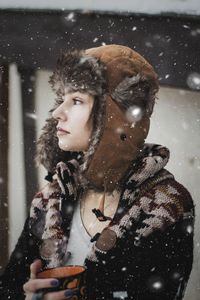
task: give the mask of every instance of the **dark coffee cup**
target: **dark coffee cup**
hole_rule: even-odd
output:
[[[86,271],[85,267],[81,266],[65,266],[63,267],[62,267],[47,269],[37,274],[37,278],[42,279],[50,278],[54,278],[58,280],[59,281],[59,285],[55,287],[43,289],[40,289],[38,292],[46,293],[51,292],[69,289],[72,289],[74,295],[70,298],[73,300],[81,299],[85,300],[86,299],[85,292],[85,279]]]

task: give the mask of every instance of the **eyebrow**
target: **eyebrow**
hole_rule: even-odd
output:
[[[86,97],[82,96],[82,93],[81,95],[79,94],[74,93],[73,92],[72,97],[76,97],[81,99],[84,100],[88,100],[88,98],[84,98]]]

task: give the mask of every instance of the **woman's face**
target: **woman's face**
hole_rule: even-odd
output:
[[[90,114],[94,103],[94,97],[86,93],[73,92],[71,93],[67,93],[63,98],[63,102],[55,109],[53,113],[53,117],[58,121],[57,126],[57,130],[58,144],[60,148],[65,151],[84,151],[88,149],[90,139],[92,131],[92,118],[90,118]]]

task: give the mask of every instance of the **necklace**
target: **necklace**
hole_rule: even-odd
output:
[[[101,199],[97,202],[99,203],[99,208],[93,208],[91,204],[88,206],[91,207],[86,214],[86,199],[88,195],[89,200],[92,204],[94,196],[96,201],[96,195],[92,193],[92,197],[90,200],[91,194],[87,195],[87,194],[83,196],[81,203],[80,209],[81,219],[84,227],[88,234],[90,235],[91,230],[92,232],[102,230],[109,224],[108,221],[111,221],[116,211],[119,200],[119,194],[113,195],[113,193],[112,192],[112,197],[109,202],[105,205],[105,202],[106,195],[105,191],[104,194],[99,197]],[[108,210],[106,214],[106,209],[107,209],[110,208],[109,211]],[[94,219],[95,215],[97,217]],[[117,200],[115,201],[112,200]]]

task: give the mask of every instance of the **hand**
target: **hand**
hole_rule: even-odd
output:
[[[41,299],[46,300],[60,300],[69,299],[71,298],[73,294],[72,290],[68,289],[63,291],[54,292],[50,292],[46,294],[42,297],[42,295],[37,294],[37,290],[45,288],[49,288],[58,286],[60,282],[56,279],[51,278],[45,279],[37,279],[37,273],[41,271],[42,265],[42,261],[38,259],[38,260],[34,261],[30,266],[30,277],[29,281],[24,284],[23,287],[26,296],[25,300],[37,300]]]

